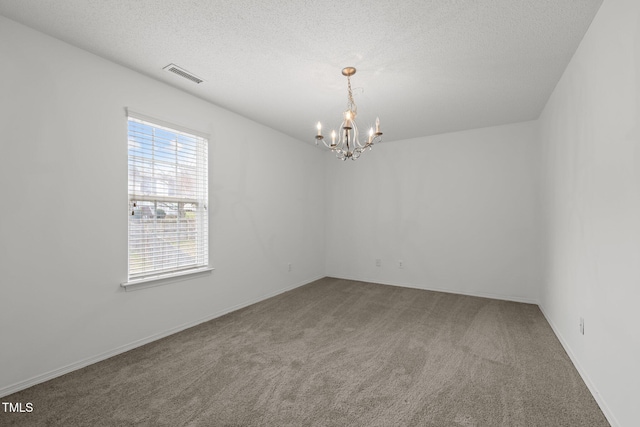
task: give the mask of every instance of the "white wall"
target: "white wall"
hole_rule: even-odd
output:
[[[327,274],[337,277],[515,300],[537,302],[539,262],[538,232],[537,153],[535,121],[510,125],[486,128],[381,144],[355,162],[339,162],[329,154],[326,159],[327,175],[327,244]],[[375,259],[381,259],[382,267],[376,267]],[[402,270],[397,266],[401,259],[404,263]]]
[[[640,418],[640,337],[636,325],[640,292],[640,3],[636,0],[605,0],[539,120],[543,153],[543,170],[547,266],[541,294],[541,307],[610,419],[614,425],[635,426]],[[585,318],[585,335],[579,333],[579,317]]]
[[[325,171],[321,151],[144,76],[0,17],[0,55],[4,65],[0,70],[0,349],[0,396],[148,339],[324,276],[323,196]],[[216,269],[210,276],[127,293],[120,286],[127,276],[127,131],[125,106],[210,134],[210,231],[211,263]],[[292,263],[294,271],[288,272],[287,263]]]

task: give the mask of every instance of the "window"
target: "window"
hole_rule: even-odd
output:
[[[129,198],[128,223],[128,281],[126,285],[199,271],[208,268],[208,216],[207,211],[208,195],[207,184],[208,180],[207,151],[208,140],[204,135],[150,118],[128,110],[128,194]]]

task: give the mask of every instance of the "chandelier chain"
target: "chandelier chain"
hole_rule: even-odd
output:
[[[347,76],[348,84],[348,101],[347,108],[354,113],[357,113],[357,107],[353,99],[352,90],[350,79],[350,76]]]

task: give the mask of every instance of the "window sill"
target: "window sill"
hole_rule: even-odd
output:
[[[174,273],[153,276],[121,283],[121,285],[126,291],[130,291],[165,285],[179,281],[183,281],[210,274],[215,269],[212,267],[204,267],[200,268],[182,271]]]

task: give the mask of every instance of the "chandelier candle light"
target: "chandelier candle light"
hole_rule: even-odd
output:
[[[360,142],[358,134],[358,129],[355,120],[357,113],[357,107],[353,99],[351,86],[350,77],[356,73],[356,68],[352,67],[347,67],[342,70],[342,74],[347,77],[348,85],[348,97],[347,108],[343,114],[343,120],[339,136],[334,129],[331,133],[331,145],[326,142],[322,133],[322,126],[319,121],[317,124],[316,146],[321,139],[325,146],[335,152],[338,159],[345,160],[349,158],[352,160],[358,159],[364,150],[372,148],[374,142],[381,142],[382,133],[380,130],[379,118],[376,118],[375,127],[375,133],[373,128],[370,129],[366,142]]]

